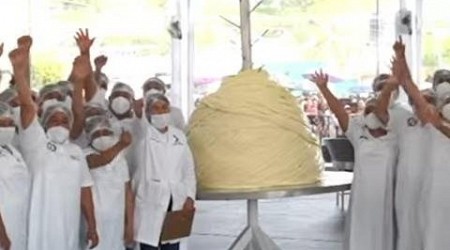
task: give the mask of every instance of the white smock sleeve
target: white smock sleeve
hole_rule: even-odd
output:
[[[188,145],[186,143],[186,148],[184,152],[184,156],[183,158],[185,162],[184,161],[183,172],[183,183],[184,183],[187,196],[194,200],[195,200],[196,196],[196,189],[197,185],[195,169],[194,161],[192,153]]]
[[[364,123],[362,114],[357,116],[349,117],[349,121],[347,131],[344,132],[346,136],[350,141],[354,148],[355,147],[356,147],[360,138],[363,134],[363,131]]]
[[[186,127],[185,120],[185,119],[182,112],[179,108],[175,107],[171,107],[170,117],[171,119],[170,124],[184,132]]]
[[[82,188],[86,187],[90,187],[94,185],[94,182],[89,170],[89,168],[86,157],[86,150],[83,150],[79,149],[80,160],[81,174],[81,181],[80,185]]]
[[[40,124],[37,117],[36,117],[32,123],[25,129],[22,128],[22,126],[19,126],[19,142],[22,153],[25,160],[28,166],[37,166],[40,164],[30,164],[30,162],[34,162],[41,154],[44,154],[47,149],[48,140],[46,134],[44,130]]]

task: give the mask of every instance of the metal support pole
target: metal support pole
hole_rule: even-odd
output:
[[[236,240],[231,246],[228,250],[281,250],[268,235],[261,229],[259,225],[258,200],[247,200],[247,224],[246,228],[242,231]]]
[[[251,32],[251,20],[250,15],[251,17],[250,5],[249,0],[240,0],[240,26],[241,34],[242,52],[242,56],[243,62],[242,69],[244,70],[251,69],[252,67],[252,53],[251,49],[252,45]]]

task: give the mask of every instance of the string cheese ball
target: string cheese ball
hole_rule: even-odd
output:
[[[290,186],[315,183],[320,180],[322,161],[321,149],[318,140],[309,130],[302,111],[298,108],[295,98],[285,89],[272,80],[266,71],[258,70],[248,70],[240,73],[236,76],[226,78],[217,92],[205,98],[201,102],[191,117],[188,135],[189,143],[194,155],[199,185],[200,189],[255,189]]]

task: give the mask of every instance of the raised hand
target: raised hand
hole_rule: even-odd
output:
[[[80,54],[84,55],[89,54],[90,49],[93,44],[95,40],[95,38],[90,39],[88,29],[85,29],[84,31],[81,29],[79,29],[79,30],[74,37],[75,40],[80,50]]]
[[[401,58],[405,57],[405,46],[402,40],[401,36],[400,35],[399,40],[396,41],[393,46],[394,51],[397,58]]]
[[[323,73],[321,69],[318,73],[317,70],[315,73],[310,76],[310,80],[316,84],[318,88],[327,88],[328,80],[329,80],[329,76],[328,75]]]
[[[0,45],[0,57],[1,57],[3,53],[4,45],[2,42]]]
[[[26,76],[29,63],[29,52],[27,48],[28,47],[19,47],[9,53],[9,57],[13,67],[14,73],[16,76],[20,74],[22,76]]]
[[[32,41],[33,43],[31,36],[23,36],[21,37],[17,40],[17,43],[20,48],[21,47],[26,48],[27,50],[31,50],[30,49],[32,45]]]
[[[76,57],[73,63],[73,65],[72,76],[77,80],[83,80],[87,78],[92,73],[92,69],[89,58],[87,55],[81,55]]]
[[[108,59],[105,55],[101,55],[97,57],[94,60],[94,62],[96,70],[101,70],[106,64],[108,60]]]
[[[120,136],[120,142],[124,147],[128,147],[132,142],[132,137],[131,133],[127,132],[128,131],[123,131],[121,135]]]

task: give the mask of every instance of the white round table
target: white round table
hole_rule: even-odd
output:
[[[239,235],[232,245],[230,246],[229,250],[278,250],[280,249],[270,237],[263,231],[259,225],[258,212],[258,199],[271,199],[310,195],[327,193],[340,192],[350,190],[353,177],[353,173],[345,172],[325,171],[320,182],[314,184],[288,187],[252,190],[199,190],[197,197],[200,200],[247,200],[247,226]]]

